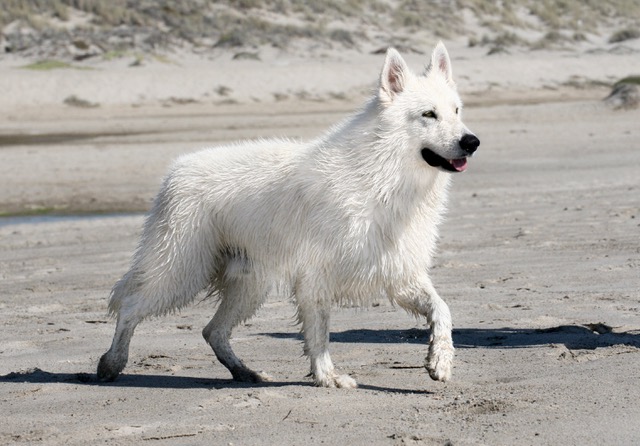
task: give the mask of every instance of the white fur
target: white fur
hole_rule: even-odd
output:
[[[294,297],[315,384],[330,387],[356,387],[354,379],[336,372],[329,355],[329,314],[332,303],[361,305],[382,294],[412,314],[425,316],[431,326],[431,341],[426,366],[432,378],[444,381],[451,377],[453,353],[450,310],[433,288],[428,273],[437,237],[437,226],[444,210],[450,174],[429,165],[421,156],[421,148],[428,147],[446,158],[461,157],[459,140],[469,132],[460,119],[461,103],[452,80],[449,56],[441,42],[434,51],[426,75],[414,76],[395,49],[388,50],[377,94],[358,112],[317,140],[305,144],[283,139],[255,141],[214,148],[179,157],[166,177],[144,226],[142,238],[129,271],[114,287],[108,309],[119,317],[112,347],[101,359],[97,372],[101,380],[115,379],[127,363],[130,339],[137,324],[150,315],[161,315],[188,304],[203,288],[220,297],[219,310],[202,332],[218,358],[238,380],[255,382],[269,379],[266,375],[252,371],[235,356],[229,342],[232,329],[255,313],[269,293],[277,291]],[[427,110],[436,111],[438,120],[422,116]]]

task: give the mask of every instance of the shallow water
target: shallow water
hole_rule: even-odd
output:
[[[4,227],[16,225],[33,224],[41,224],[65,222],[92,221],[98,221],[110,218],[123,217],[132,217],[145,215],[142,213],[109,213],[105,214],[81,214],[61,215],[57,214],[53,215],[38,215],[16,216],[10,216],[0,217],[0,227]]]

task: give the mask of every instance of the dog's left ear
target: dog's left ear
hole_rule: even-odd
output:
[[[433,51],[431,58],[430,64],[425,72],[428,73],[432,70],[437,70],[444,76],[448,83],[454,85],[452,73],[450,57],[442,41],[439,41]]]

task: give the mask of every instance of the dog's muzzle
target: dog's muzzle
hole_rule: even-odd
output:
[[[467,157],[472,155],[476,151],[480,144],[479,138],[472,134],[464,134],[459,143],[461,150],[466,156],[453,159],[447,159],[439,155],[433,151],[427,148],[423,148],[421,152],[422,157],[430,166],[440,168],[446,171],[453,172],[462,172],[466,170],[467,166]]]
[[[422,157],[431,167],[438,167],[449,172],[464,172],[467,168],[467,156],[471,156],[477,150],[480,144],[480,140],[474,135],[468,133],[463,135],[458,143],[462,152],[467,155],[460,158],[448,159],[442,157],[432,150],[425,147],[422,151]]]

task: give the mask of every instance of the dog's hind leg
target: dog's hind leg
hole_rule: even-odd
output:
[[[298,307],[298,318],[301,323],[304,337],[304,354],[310,357],[311,371],[315,384],[322,387],[354,388],[358,385],[355,380],[348,375],[340,375],[336,372],[329,353],[330,323],[330,317],[331,299],[327,297],[322,297],[306,294],[307,290],[302,290],[296,289],[296,299]]]
[[[130,341],[136,327],[140,322],[142,318],[134,313],[121,310],[118,315],[115,333],[111,347],[101,358],[98,365],[97,376],[100,381],[114,381],[126,365],[128,360]]]
[[[162,193],[157,200],[155,208],[147,219],[144,227],[142,239],[130,270],[114,287],[109,304],[109,313],[117,315],[116,329],[111,347],[100,359],[97,371],[98,379],[102,381],[113,381],[124,368],[128,359],[130,341],[137,325],[145,318],[154,315],[163,315],[187,304],[210,282],[212,272],[215,267],[215,236],[210,225],[203,224],[205,219],[201,209],[196,206],[189,206],[185,209],[179,209],[176,205],[170,206]],[[184,201],[177,204],[190,204]]]
[[[151,282],[145,283],[138,277],[130,271],[118,282],[114,288],[109,306],[112,313],[118,315],[114,337],[110,348],[101,358],[98,365],[97,373],[99,381],[114,381],[125,367],[128,360],[130,341],[138,324],[146,318],[153,315],[161,315],[180,307],[191,300],[204,285],[199,284],[194,285],[195,267],[189,279],[182,279],[182,272],[178,272],[177,261],[172,265],[167,267],[163,273],[153,276]],[[206,283],[206,276],[203,277],[202,284]],[[169,285],[168,281],[174,282]]]
[[[447,305],[438,295],[429,278],[423,278],[418,283],[401,290],[388,290],[389,298],[410,313],[417,316],[421,315],[426,318],[431,330],[428,354],[425,360],[425,366],[431,378],[440,381],[450,380],[452,371],[454,352],[452,337],[452,325],[450,311]]]
[[[249,368],[239,359],[231,348],[230,341],[232,330],[239,324],[252,317],[263,303],[267,295],[267,290],[256,285],[260,282],[249,274],[243,274],[237,277],[226,277],[221,292],[221,302],[214,316],[203,330],[202,334],[213,350],[218,360],[229,370],[236,381],[245,382],[256,382],[271,381],[270,376],[262,372],[257,372]]]

